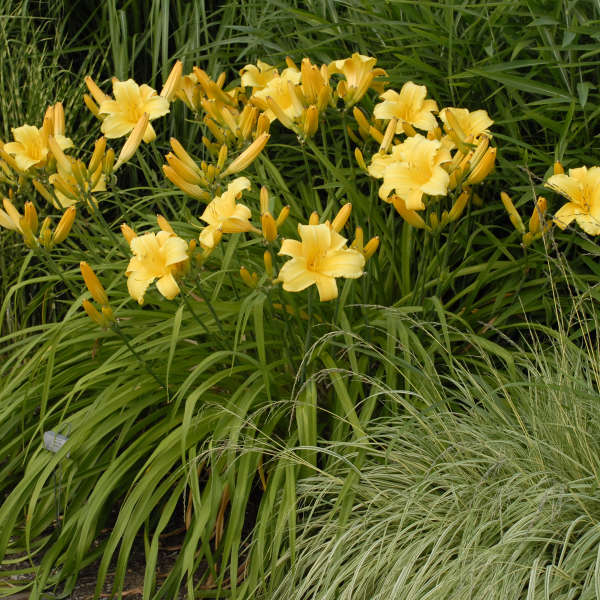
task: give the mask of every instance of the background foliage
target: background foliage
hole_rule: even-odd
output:
[[[495,121],[493,133],[500,152],[496,172],[479,192],[483,200],[438,247],[428,246],[385,205],[372,208],[376,190],[348,156],[338,118],[324,127],[329,146],[323,156],[299,146],[293,134],[280,133],[256,167],[256,180],[268,186],[280,206],[289,203],[296,218],[306,219],[316,205],[330,216],[351,194],[355,221],[383,237],[365,278],[344,287],[339,304],[314,307],[310,321],[299,316],[307,297],[297,299],[293,316],[275,308],[281,299],[245,289],[237,274],[241,265],[254,269],[252,242],[233,240],[196,285],[212,302],[171,303],[154,298],[142,311],[128,298],[123,271],[130,251],[117,235],[120,222],[150,227],[157,211],[165,215],[181,235],[195,237],[194,221],[203,207],[172,189],[159,171],[172,134],[187,147],[198,143],[200,127],[180,104],[161,124],[158,141],[120,175],[118,191],[106,195],[101,204],[108,228],[89,219],[78,220],[74,233],[54,257],[61,277],[5,230],[0,235],[0,433],[5,445],[0,462],[0,556],[5,557],[0,592],[69,593],[82,567],[100,558],[98,591],[107,572],[115,573],[115,591],[121,587],[134,541],[143,539],[147,563],[144,597],[173,598],[182,583],[190,596],[366,598],[414,597],[423,590],[450,598],[494,593],[514,598],[590,597],[600,586],[597,552],[597,371],[596,314],[597,244],[579,231],[558,232],[524,252],[498,200],[499,190],[508,190],[526,215],[557,159],[567,167],[598,163],[599,100],[598,79],[598,4],[590,1],[304,2],[137,2],[0,2],[0,136],[7,141],[12,127],[40,121],[46,106],[61,99],[75,145],[91,148],[99,128],[81,101],[87,73],[105,85],[113,75],[160,87],[176,59],[234,81],[241,67],[260,58],[281,66],[286,55],[326,62],[358,52],[377,57],[396,90],[408,79],[425,85],[439,104],[486,109]],[[77,265],[88,260],[102,279],[117,310],[123,337],[94,328],[80,308],[85,293]],[[180,557],[166,578],[155,580],[162,534],[183,526]],[[70,435],[70,447],[53,456],[44,450],[40,440],[47,429]],[[548,195],[551,212],[560,206],[558,198]],[[130,351],[143,347],[143,361]]]

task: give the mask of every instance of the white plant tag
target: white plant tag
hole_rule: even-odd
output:
[[[57,433],[53,431],[48,431],[43,434],[44,445],[47,450],[54,453],[58,452],[61,449],[68,439],[66,436]]]

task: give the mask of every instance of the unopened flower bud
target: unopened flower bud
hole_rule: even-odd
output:
[[[554,163],[553,170],[554,175],[560,174],[564,174],[564,169],[562,165],[559,161],[557,161]]]
[[[37,212],[33,203],[28,201],[24,206],[24,215],[23,217],[32,233],[34,236],[37,232],[38,228],[38,217]]]
[[[540,233],[542,229],[542,224],[543,220],[547,207],[547,201],[545,197],[539,196],[533,210],[532,215],[529,221],[529,232],[534,235]]]
[[[313,211],[310,216],[309,219],[309,225],[315,225],[319,224],[319,216],[317,212],[315,211]]]
[[[349,218],[352,210],[352,203],[347,203],[340,209],[331,224],[331,229],[336,232],[340,232],[342,230]]]
[[[100,137],[95,143],[94,151],[90,160],[88,164],[88,169],[89,173],[94,173],[97,171],[101,164],[105,154],[107,141],[105,137]]]
[[[52,243],[53,245],[61,243],[68,237],[76,217],[76,210],[75,206],[70,206],[65,212],[61,218],[54,232],[52,239]]]
[[[243,170],[249,166],[258,156],[265,146],[270,137],[269,133],[263,133],[261,136],[257,137],[255,141],[230,164],[227,169],[223,172],[223,176],[229,175]]]
[[[106,317],[97,311],[97,310],[89,300],[83,300],[82,305],[85,311],[90,318],[93,321],[102,327],[106,328],[108,324]]]
[[[450,222],[458,220],[462,214],[466,206],[470,196],[470,190],[464,190],[455,201],[448,214],[448,219]]]
[[[113,170],[117,170],[120,166],[131,159],[134,155],[142,141],[149,122],[149,114],[144,112],[131,132],[122,148]]]
[[[124,222],[121,226],[121,231],[128,244],[130,244],[133,239],[137,237],[137,235],[135,231],[129,226],[126,224]]]
[[[270,212],[266,211],[261,215],[261,219],[262,231],[264,238],[269,242],[273,242],[277,237],[277,226],[275,220]]]
[[[247,286],[251,288],[255,288],[257,283],[257,277],[256,273],[250,274],[246,268],[242,266],[240,269],[240,274],[242,279]]]
[[[398,119],[395,117],[391,119],[386,128],[379,150],[380,153],[387,153],[393,140],[396,130]]]
[[[269,278],[273,278],[274,271],[273,270],[273,264],[271,252],[267,250],[264,254],[263,256],[265,268],[265,270]]]
[[[182,75],[183,65],[181,61],[177,60],[170,72],[168,77],[160,93],[160,96],[172,102],[172,100],[180,84],[181,77]]]
[[[366,260],[369,260],[374,254],[377,250],[379,245],[379,237],[377,236],[370,240],[364,247],[363,252]]]
[[[157,214],[157,223],[161,230],[172,234],[176,234],[175,233],[173,229],[165,217],[159,214]]]
[[[491,172],[493,170],[496,157],[497,150],[494,146],[490,148],[488,148],[482,159],[475,166],[467,179],[468,184],[477,184],[484,180]]]
[[[356,160],[359,166],[359,167],[365,171],[367,171],[367,166],[364,160],[363,154],[362,154],[361,150],[357,147],[356,147],[354,152]]]
[[[515,207],[509,195],[504,192],[501,192],[501,199],[503,204],[509,215],[509,218],[514,227],[521,233],[525,233],[525,227],[520,216]]]
[[[283,224],[289,215],[290,211],[290,207],[288,206],[284,206],[280,212],[276,220],[276,224],[278,228]]]
[[[319,111],[315,105],[311,105],[306,111],[304,116],[303,135],[305,139],[311,138],[317,132],[318,128],[318,123]]]
[[[81,272],[88,290],[94,299],[101,305],[109,305],[108,297],[104,288],[94,272],[87,262],[83,261],[80,264]]]

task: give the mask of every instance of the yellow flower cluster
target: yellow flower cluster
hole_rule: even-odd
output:
[[[439,110],[436,101],[427,98],[427,88],[409,81],[404,84],[399,92],[389,89],[380,94],[380,102],[374,107],[372,124],[358,107],[353,108],[360,138],[350,131],[357,144],[374,139],[380,146],[367,166],[359,148],[355,151],[358,162],[372,177],[383,180],[379,190],[380,198],[393,205],[402,217],[414,227],[431,228],[418,213],[451,192],[455,199],[450,210],[443,210],[439,220],[437,213],[430,213],[430,225],[437,228],[459,218],[471,194],[470,186],[481,182],[493,169],[497,150],[489,145],[491,136],[489,130],[493,122],[484,110],[470,112],[466,109],[450,107]]]

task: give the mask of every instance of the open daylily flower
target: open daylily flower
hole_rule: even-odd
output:
[[[291,69],[285,69],[282,74],[271,79],[265,87],[253,93],[251,100],[257,107],[265,112],[271,122],[277,118],[283,121],[286,126],[291,122],[298,120],[302,115],[306,109],[302,102],[299,93],[300,71],[295,71]],[[272,108],[272,102],[279,108],[277,115]],[[281,117],[279,113],[284,113]]]
[[[48,143],[48,134],[44,128],[38,129],[36,126],[24,125],[12,130],[15,141],[4,145],[4,150],[9,154],[13,155],[19,169],[25,171],[32,167],[43,167],[46,162],[49,150]],[[58,134],[53,137],[62,150],[73,146],[72,141],[63,135]]]
[[[200,232],[199,241],[205,248],[214,248],[218,243],[222,233],[238,233],[250,231],[254,228],[250,222],[251,212],[245,205],[236,203],[236,198],[243,190],[250,189],[251,185],[249,180],[243,176],[232,181],[225,192],[220,196],[215,197],[206,208],[200,218],[209,225]]]
[[[180,290],[174,276],[181,270],[182,266],[188,259],[188,244],[182,239],[167,231],[161,231],[156,234],[148,233],[131,239],[130,247],[133,254],[126,271],[128,290],[130,294],[139,304],[143,304],[145,292],[150,284],[157,280],[157,289],[164,297],[170,300],[176,296]]]
[[[362,98],[370,87],[378,87],[373,81],[375,77],[387,74],[382,68],[374,68],[378,59],[355,53],[349,58],[334,61],[328,65],[329,74],[340,73],[344,75],[345,79],[345,85],[338,88],[338,92],[348,106],[355,104]]]
[[[331,228],[328,223],[310,225],[298,225],[301,241],[287,239],[283,240],[279,254],[293,257],[284,264],[279,273],[278,280],[283,282],[283,289],[292,292],[299,292],[314,284],[318,287],[320,301],[332,300],[338,296],[336,277],[357,278],[362,275],[365,262],[364,255],[356,250],[346,248],[347,240]]]
[[[439,114],[440,118],[446,127],[453,128],[448,121],[448,112],[451,112],[457,124],[460,128],[465,137],[471,136],[475,139],[482,134],[490,136],[489,128],[494,122],[485,110],[478,110],[471,112],[467,109],[461,108],[448,107],[441,110]]]
[[[568,174],[557,174],[550,177],[545,186],[554,190],[570,201],[565,204],[554,214],[554,223],[563,230],[574,220],[588,235],[600,235],[600,167],[595,166],[590,168],[584,167],[570,169]]]
[[[132,131],[143,115],[147,112],[150,121],[169,113],[169,100],[158,95],[156,91],[145,84],[139,85],[133,80],[121,81],[113,79],[113,88],[114,100],[109,98],[101,102],[99,108],[99,114],[104,116],[102,123],[101,130],[107,138],[117,138],[127,135]],[[149,122],[142,139],[148,144],[156,138],[156,133]]]
[[[390,89],[384,92],[380,97],[384,101],[375,106],[374,111],[375,118],[387,120],[397,118],[396,134],[403,132],[403,124],[407,123],[421,130],[430,131],[437,127],[437,122],[433,114],[438,110],[437,103],[431,99],[426,99],[427,91],[426,86],[419,86],[408,80],[403,86],[400,93]]]
[[[435,196],[446,195],[450,178],[448,172],[440,165],[451,160],[450,152],[442,144],[439,140],[429,140],[418,134],[408,138],[394,149],[400,160],[392,162],[383,169],[383,183],[380,187],[379,194],[380,198],[387,201],[391,193],[395,191],[398,196],[403,199],[407,210],[421,210],[425,208],[422,198],[424,194]]]
[[[278,76],[278,72],[276,68],[269,64],[260,60],[258,60],[256,65],[250,64],[246,65],[240,72],[241,76],[241,85],[245,87],[252,87],[254,92],[262,89],[274,78]]]

